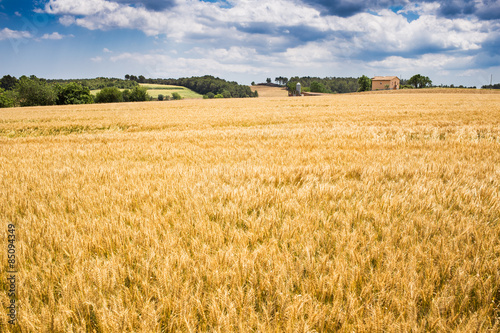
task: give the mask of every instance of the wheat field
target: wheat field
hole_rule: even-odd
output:
[[[500,332],[500,94],[466,94],[455,91],[448,93],[406,93],[334,95],[316,97],[198,100],[6,109],[0,110],[0,213],[1,229],[0,323],[2,332],[449,332]],[[8,324],[7,227],[15,224],[17,267],[17,324]]]

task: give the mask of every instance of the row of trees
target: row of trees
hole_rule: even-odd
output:
[[[405,88],[423,88],[432,86],[432,81],[427,76],[423,76],[419,74],[413,76],[408,80],[400,80],[400,87],[404,89]],[[358,80],[358,84],[359,86],[358,91],[372,91],[372,80],[365,75],[362,75]]]
[[[50,81],[39,78],[33,75],[29,77],[23,76],[19,79],[6,75],[0,81],[0,107],[27,106],[61,105],[74,104],[84,104],[129,101],[145,101],[150,99],[145,88],[133,83],[131,90],[127,89],[121,91],[117,86],[108,87],[104,87],[95,97],[91,94],[89,86],[74,82],[62,80],[54,80]],[[106,81],[101,79],[94,80],[94,83]]]
[[[116,87],[108,87],[104,88],[96,94],[95,99],[95,103],[108,103],[129,102],[148,101],[152,99],[147,93],[146,87],[136,86],[131,90],[126,89],[122,91]]]
[[[347,93],[361,91],[372,91],[372,83],[370,78],[364,75],[359,78],[348,78],[328,77],[324,78],[312,77],[293,77],[289,79],[281,76],[274,79],[280,85],[285,85],[290,91],[294,91],[297,83],[300,81],[303,91],[307,91],[325,93]],[[433,82],[428,77],[418,74],[407,80],[401,80],[401,87],[406,88],[418,88],[431,87]],[[266,81],[268,84],[272,81],[268,77]]]
[[[257,93],[251,91],[250,87],[241,85],[236,82],[229,81],[208,75],[200,77],[183,78],[175,79],[172,78],[168,79],[147,79],[142,76],[137,77],[128,74],[124,76],[128,80],[136,80],[141,83],[160,84],[183,86],[209,98],[213,95],[221,95],[225,98],[234,98],[257,97]]]
[[[483,84],[482,89],[500,89],[500,83],[496,84],[488,85],[484,85]]]
[[[77,83],[84,87],[88,87],[91,90],[97,90],[102,89],[108,87],[115,87],[121,89],[132,89],[139,85],[138,82],[116,78],[111,78],[97,77],[99,78],[85,79],[74,79],[64,80],[66,79],[46,80],[50,83],[64,85],[70,83]]]
[[[277,82],[283,84],[283,83],[287,86],[289,90],[294,90],[297,82],[300,82],[302,87],[303,91],[319,92],[324,93],[343,93],[356,92],[358,89],[358,82],[356,78],[350,78],[328,77],[324,78],[314,77],[300,77],[296,76],[289,79],[281,77],[277,78]]]

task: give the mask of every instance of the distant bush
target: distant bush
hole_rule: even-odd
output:
[[[97,103],[113,103],[120,102],[124,101],[124,95],[118,88],[114,87],[106,87],[108,88],[103,88],[101,91],[96,94],[95,101]]]
[[[164,99],[164,95],[163,94],[159,94],[158,97],[158,101],[163,101]]]
[[[175,100],[181,100],[182,98],[180,94],[176,92],[173,92],[172,95],[172,99]]]

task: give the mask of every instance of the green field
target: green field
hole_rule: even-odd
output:
[[[183,99],[201,99],[203,96],[185,87],[172,85],[150,84],[141,84],[139,85],[147,88],[147,92],[153,99],[157,99],[159,94],[166,96],[172,96],[172,93],[176,92],[180,94]],[[92,90],[91,92],[94,96],[101,90]],[[122,91],[126,89],[120,89]]]

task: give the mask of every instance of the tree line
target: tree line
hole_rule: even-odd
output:
[[[0,81],[0,107],[27,106],[63,105],[72,104],[80,104],[101,103],[131,101],[146,101],[151,99],[147,93],[146,88],[141,87],[135,82],[128,82],[124,80],[103,78],[76,80],[48,80],[31,75],[30,77],[23,76],[18,79],[9,75],[5,75]],[[94,97],[91,93],[90,89],[102,89]]]
[[[334,77],[327,77],[323,78],[306,76],[300,77],[296,76],[289,78],[280,76],[275,78],[275,81],[280,85],[284,85],[291,91],[295,90],[296,84],[300,82],[303,91],[317,92],[322,93],[349,93],[358,91],[359,86],[357,78],[347,77],[348,78]],[[270,83],[270,77],[266,82]]]
[[[148,78],[148,79],[141,75],[137,77],[137,76],[126,74],[125,79],[141,83],[158,84],[183,86],[199,94],[204,95],[205,98],[213,98],[217,97],[230,98],[258,97],[257,91],[253,92],[249,86],[241,85],[233,81],[227,81],[213,76],[207,75],[199,77],[182,78],[174,79],[175,78],[163,79],[159,78],[155,79]]]

